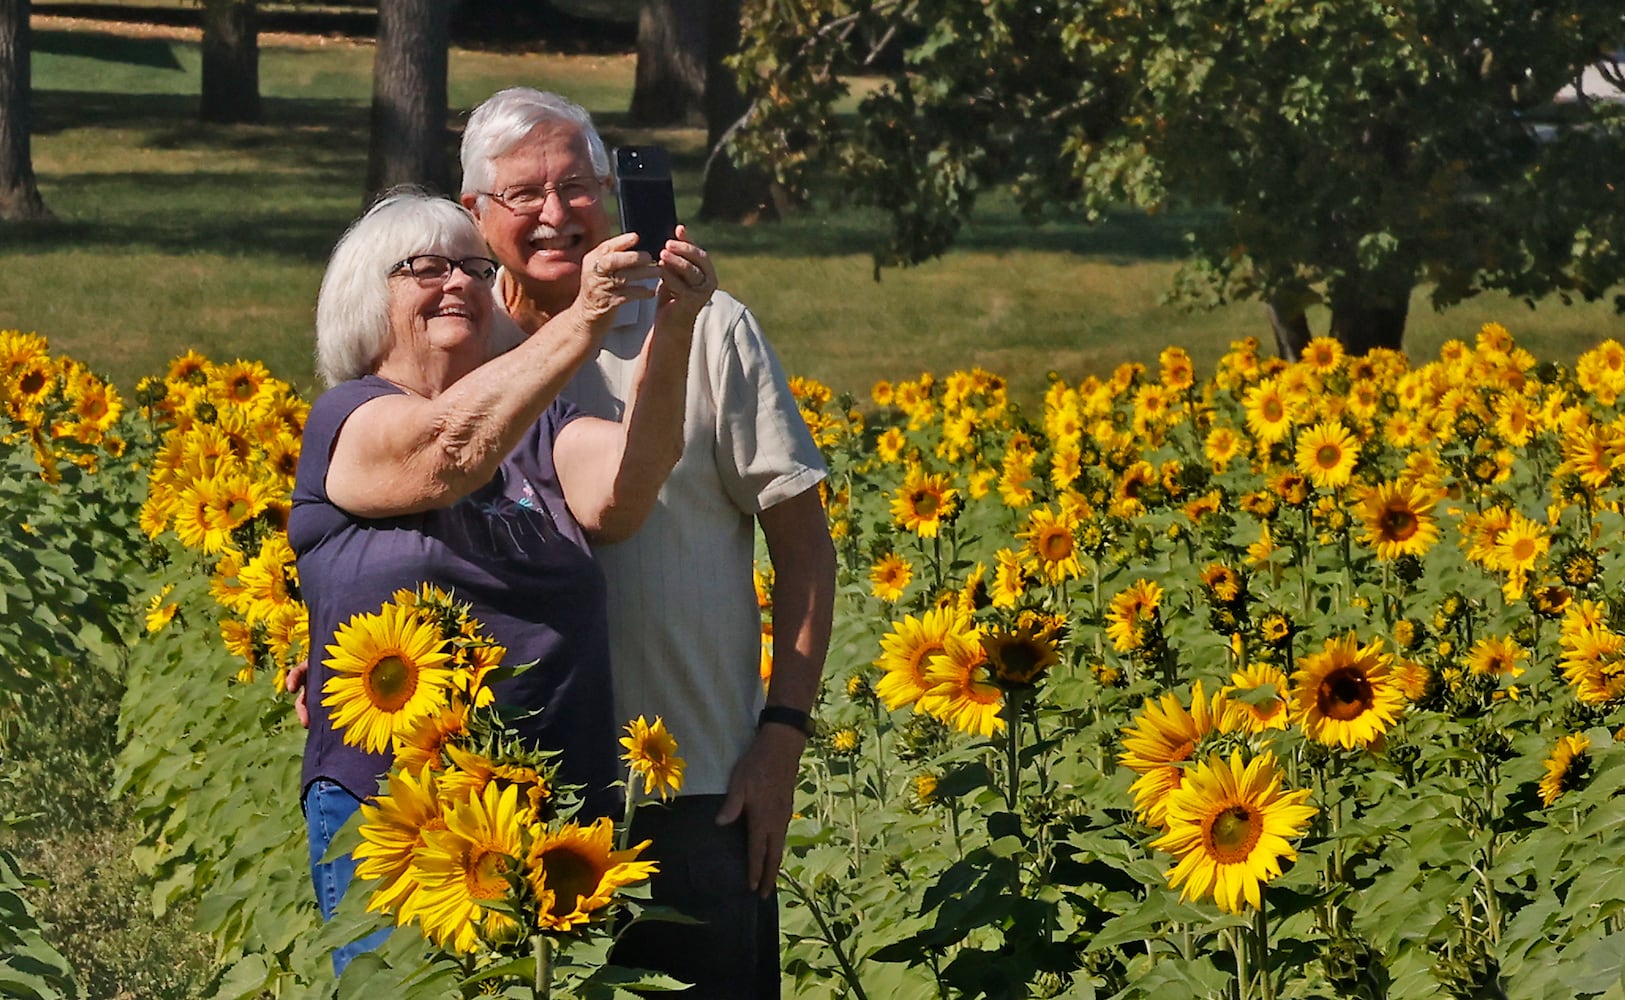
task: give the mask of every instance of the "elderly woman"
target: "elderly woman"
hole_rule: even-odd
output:
[[[345,233],[330,258],[317,303],[318,371],[330,387],[313,405],[305,431],[288,529],[311,622],[310,723],[302,772],[313,876],[324,917],[330,917],[354,870],[348,860],[320,863],[333,833],[376,788],[390,760],[344,744],[319,696],[327,675],[321,655],[340,625],[359,612],[377,612],[395,591],[428,582],[455,592],[514,662],[536,664],[495,690],[501,703],[526,710],[515,724],[524,739],[562,752],[560,780],[585,786],[585,809],[603,814],[613,802],[616,752],[603,579],[588,550],[588,540],[623,539],[640,525],[681,451],[684,392],[694,319],[717,285],[709,258],[680,231],[655,261],[633,250],[636,234],[609,238],[587,254],[580,293],[568,309],[498,358],[495,350],[520,340],[491,294],[497,266],[468,211],[453,202],[409,191],[383,198]],[[585,416],[556,396],[580,366],[594,356],[617,308],[631,299],[658,297],[653,335],[642,359],[636,398],[619,423]]]

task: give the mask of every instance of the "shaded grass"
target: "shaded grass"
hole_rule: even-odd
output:
[[[0,827],[0,844],[16,856],[24,869],[47,878],[50,888],[30,894],[48,941],[73,964],[75,975],[89,1000],[185,1000],[206,995],[216,973],[211,939],[190,930],[193,901],[183,899],[162,919],[154,919],[150,888],[132,860],[139,837],[126,804],[109,796],[109,780],[118,748],[116,720],[123,688],[111,664],[58,662],[44,667],[49,677],[0,733],[0,814],[26,817],[22,828]]]
[[[371,47],[342,41],[262,51],[263,124],[207,127],[194,121],[200,56],[195,43],[80,31],[37,32],[35,166],[57,223],[0,229],[0,328],[31,329],[129,387],[189,347],[220,358],[255,357],[301,387],[311,389],[310,334],[316,288],[329,248],[362,205]],[[756,310],[789,369],[861,394],[875,378],[902,378],[977,364],[1006,375],[1019,399],[1035,402],[1051,370],[1074,380],[1130,360],[1151,364],[1163,345],[1184,345],[1206,371],[1234,338],[1269,335],[1260,306],[1251,303],[1190,315],[1161,305],[1194,214],[1118,215],[1092,227],[1058,218],[1032,225],[992,196],[945,259],[874,278],[869,252],[883,234],[884,220],[861,208],[826,209],[765,226],[696,225],[696,233],[717,255],[724,285]],[[495,89],[517,83],[564,91],[593,109],[610,142],[662,141],[674,149],[682,215],[694,218],[704,149],[698,130],[630,130],[624,117],[634,68],[631,56],[546,56],[453,50],[451,62],[452,125]],[[1539,356],[1569,359],[1604,336],[1625,336],[1623,322],[1604,305],[1546,306],[1534,313],[1504,297],[1487,297],[1439,317],[1418,295],[1409,335],[1412,357],[1427,358],[1449,337],[1469,337],[1484,320],[1502,321]]]

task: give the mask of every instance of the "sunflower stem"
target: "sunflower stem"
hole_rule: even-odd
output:
[[[1250,940],[1245,943],[1235,927],[1229,927],[1224,931],[1236,960],[1236,979],[1241,1000],[1252,1000],[1253,996],[1249,960]]]
[[[797,880],[787,872],[781,872],[781,877],[794,893],[805,905],[817,925],[825,943],[829,946],[842,970],[842,976],[858,1000],[869,1000],[862,987],[854,965],[842,946],[841,940],[832,931],[817,903]]]
[[[633,786],[634,776],[629,768],[628,782],[625,791],[625,799],[622,822],[620,828],[616,834],[616,850],[625,850],[629,842],[631,826],[637,809],[636,797]]]
[[[1275,996],[1273,979],[1270,972],[1269,951],[1269,939],[1267,913],[1267,887],[1262,887],[1260,895],[1260,904],[1254,917],[1251,937],[1256,947],[1261,1000],[1274,1000]]]
[[[1009,810],[1015,813],[1017,806],[1017,793],[1019,784],[1020,714],[1021,704],[1026,693],[1025,689],[1015,689],[1006,693],[1005,702],[1001,709],[1006,725],[1006,765],[1007,771],[1006,786],[1006,803]]]
[[[538,934],[532,937],[534,961],[533,997],[537,1000],[547,1000],[551,995],[551,940],[544,934]]]

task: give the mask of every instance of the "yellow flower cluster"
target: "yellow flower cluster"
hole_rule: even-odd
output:
[[[299,597],[294,555],[286,540],[286,524],[304,422],[309,408],[286,383],[272,377],[262,364],[246,360],[217,365],[193,351],[174,360],[165,378],[145,378],[137,389],[142,413],[164,433],[149,474],[149,492],[140,514],[141,528],[154,540],[168,533],[205,560],[211,574],[211,590],[221,610],[220,630],[227,649],[245,662],[237,676],[246,683],[262,668],[269,669],[278,690],[287,670],[307,656],[309,641],[305,607]],[[155,614],[148,626],[164,623]]]
[[[400,591],[376,613],[361,613],[339,628],[324,664],[333,672],[324,685],[324,701],[347,743],[395,755],[386,794],[362,804],[361,844],[354,850],[357,877],[378,882],[369,899],[369,911],[393,913],[398,926],[416,924],[436,946],[462,954],[498,951],[538,933],[565,934],[603,925],[620,889],[647,880],[655,863],[635,860],[647,844],[618,850],[614,823],[606,817],[584,824],[573,821],[548,756],[514,745],[488,708],[494,703],[489,683],[500,670],[506,650],[486,637],[466,606],[432,584],[417,589]],[[640,718],[630,729],[628,754],[651,764],[646,771],[673,791],[681,785],[681,759],[659,719],[652,728]]]
[[[1529,697],[1598,720],[1625,713],[1625,606],[1605,586],[1613,560],[1610,532],[1625,512],[1625,346],[1605,340],[1568,367],[1538,362],[1495,323],[1449,343],[1425,365],[1388,350],[1352,358],[1333,339],[1314,339],[1296,363],[1264,356],[1252,338],[1232,343],[1211,378],[1200,380],[1186,351],[1168,347],[1153,367],[1131,364],[1074,383],[1054,376],[1031,419],[1007,402],[1000,379],[979,370],[873,386],[867,423],[843,422],[828,390],[803,380],[797,390],[813,426],[841,431],[825,441],[832,474],[825,494],[856,607],[873,620],[880,648],[872,668],[845,677],[848,698],[896,711],[903,740],[921,715],[978,739],[1006,735],[1020,711],[1078,712],[1078,704],[1011,696],[1027,663],[1027,686],[1058,676],[1067,695],[1127,687],[1142,709],[1124,726],[1120,763],[1134,773],[1134,811],[1177,860],[1169,878],[1191,898],[1212,898],[1228,912],[1254,905],[1316,810],[1290,782],[1305,753],[1353,758],[1378,753],[1407,716],[1438,711],[1469,719]],[[1548,760],[1547,802],[1582,778],[1586,748],[1567,742]]]
[[[80,363],[65,356],[52,358],[47,341],[36,334],[0,329],[0,384],[4,389],[4,424],[0,424],[0,440],[9,447],[29,443],[41,477],[52,484],[61,480],[61,466],[67,462],[94,474],[103,455],[118,457],[125,453],[126,438],[114,432],[126,408],[115,386],[94,375]]]

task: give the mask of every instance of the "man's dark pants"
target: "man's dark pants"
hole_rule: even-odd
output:
[[[746,834],[744,821],[720,828],[714,821],[725,800],[721,795],[682,796],[667,803],[641,802],[635,814],[629,843],[653,842],[639,858],[659,861],[660,871],[652,881],[652,903],[679,911],[703,923],[693,925],[651,920],[628,929],[611,955],[619,965],[657,970],[694,985],[679,995],[701,997],[707,1000],[776,1000],[780,995],[780,950],[776,894],[764,900],[749,890],[747,882]]]

